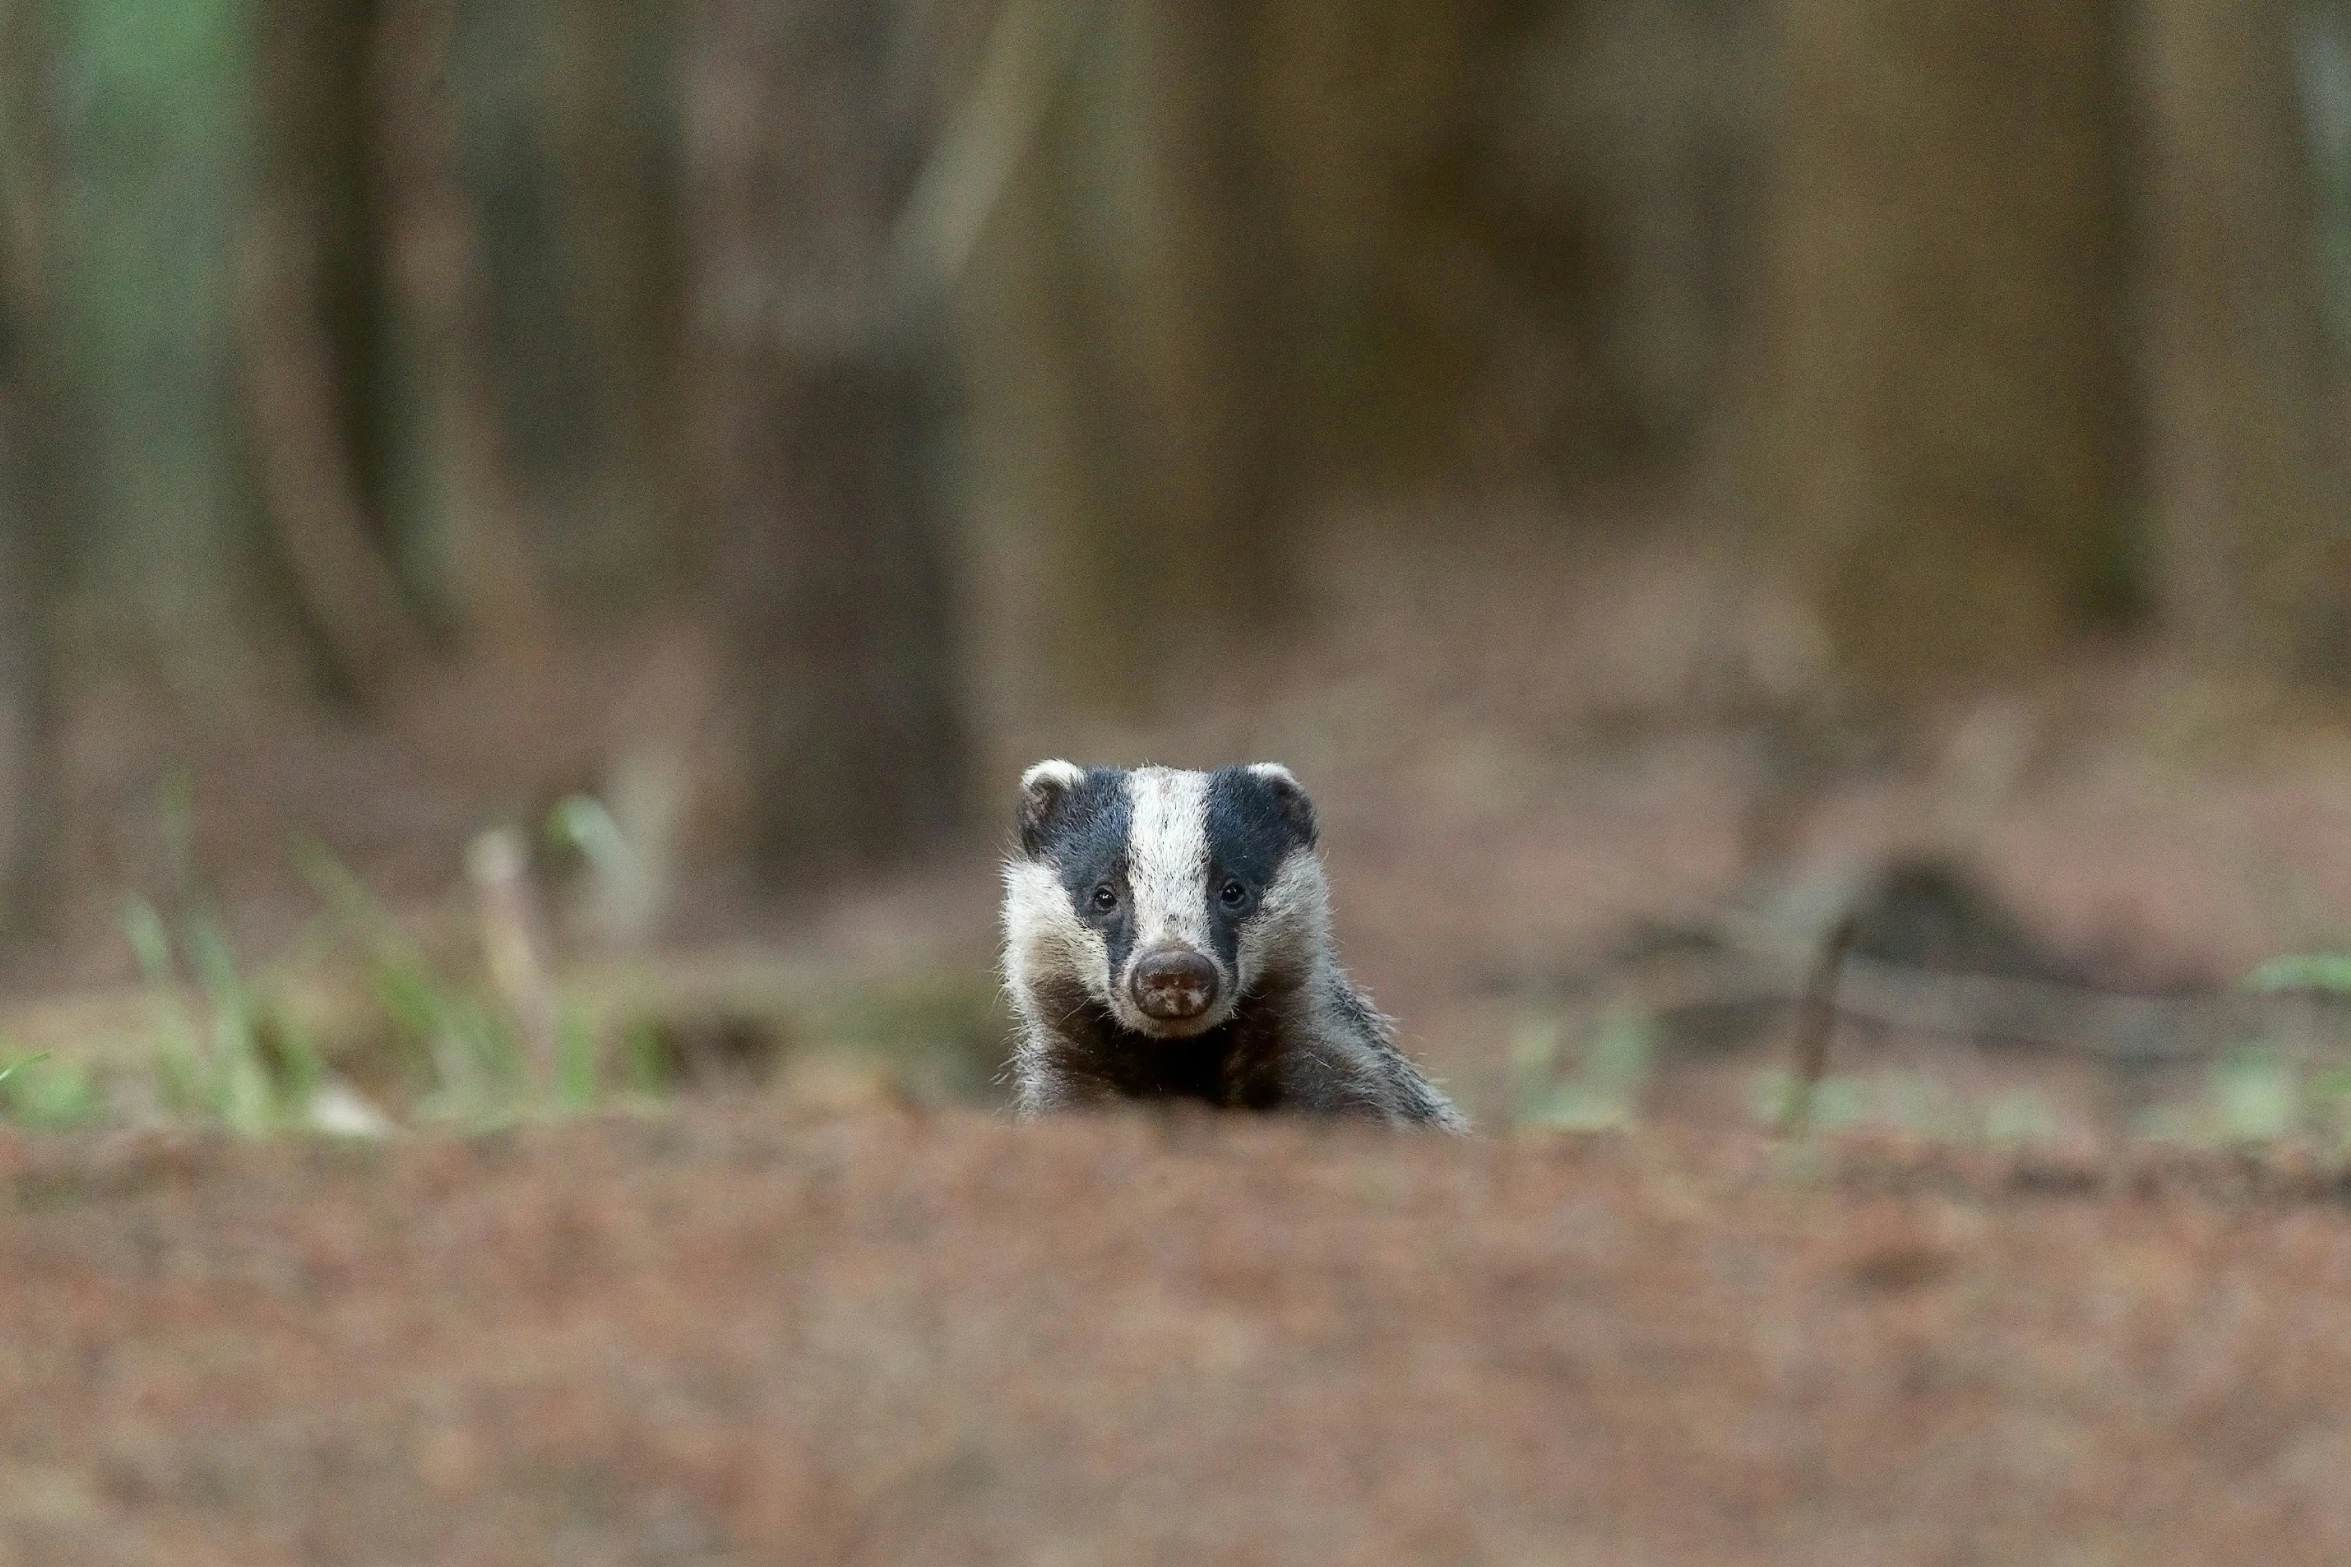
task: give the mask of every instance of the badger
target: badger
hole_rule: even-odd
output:
[[[1373,1008],[1336,961],[1314,806],[1293,774],[1277,764],[1230,766],[1212,773],[1148,767],[1131,770],[1046,761],[1023,775],[1017,814],[1018,847],[1004,865],[1005,980],[1019,1026],[1011,1068],[1021,1115],[1129,1101],[1197,1101],[1224,1108],[1289,1111],[1466,1130],[1466,1119],[1396,1046],[1392,1023]]]

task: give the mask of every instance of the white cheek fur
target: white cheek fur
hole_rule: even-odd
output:
[[[1107,946],[1101,934],[1084,924],[1071,908],[1060,878],[1050,865],[1017,859],[1005,867],[1006,978],[1018,1005],[1026,1005],[1038,979],[1048,973],[1076,977],[1096,999],[1109,1003]]]
[[[1329,897],[1327,882],[1320,860],[1310,849],[1292,852],[1263,893],[1258,912],[1243,928],[1238,946],[1241,988],[1253,989],[1270,977],[1304,978],[1328,947]]]

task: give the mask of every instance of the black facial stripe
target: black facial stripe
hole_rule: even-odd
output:
[[[1219,958],[1231,972],[1237,968],[1239,929],[1256,910],[1257,902],[1290,854],[1311,846],[1275,785],[1246,767],[1226,767],[1212,775],[1206,796],[1207,834],[1210,861],[1205,895]],[[1251,895],[1238,915],[1223,906],[1221,895],[1226,881],[1238,877]]]
[[[1113,768],[1090,768],[1058,814],[1042,852],[1055,868],[1072,907],[1081,921],[1104,934],[1113,975],[1122,968],[1135,939],[1130,893],[1125,872],[1133,812],[1127,772]],[[1117,890],[1119,906],[1107,914],[1094,908],[1094,893],[1106,883]]]
[[[1254,890],[1261,890],[1271,881],[1290,852],[1308,845],[1286,810],[1276,786],[1244,767],[1227,767],[1212,776],[1207,793],[1207,833],[1213,872],[1239,876]],[[1221,886],[1223,875],[1215,875],[1211,898]]]
[[[1208,926],[1215,957],[1227,973],[1238,976],[1238,938],[1243,921],[1217,910],[1212,913]]]
[[[1135,943],[1136,925],[1130,903],[1123,901],[1120,908],[1105,919],[1093,920],[1104,936],[1109,977],[1112,983],[1124,970]],[[1120,878],[1123,898],[1124,877]]]

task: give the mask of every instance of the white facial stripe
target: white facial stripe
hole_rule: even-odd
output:
[[[1207,816],[1208,776],[1202,773],[1152,768],[1135,771],[1128,780],[1132,810],[1128,872],[1136,926],[1135,950],[1139,953],[1177,942],[1205,954],[1213,954],[1206,886],[1208,861]]]

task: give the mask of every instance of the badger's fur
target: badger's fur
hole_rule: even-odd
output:
[[[1204,772],[1080,767],[1055,760],[1034,766],[1022,779],[1017,850],[1005,866],[1005,976],[1020,1026],[1012,1070],[1023,1115],[1123,1100],[1195,1100],[1222,1107],[1306,1112],[1465,1129],[1464,1118],[1395,1045],[1391,1023],[1374,1010],[1337,963],[1313,806],[1289,771],[1271,763]]]

